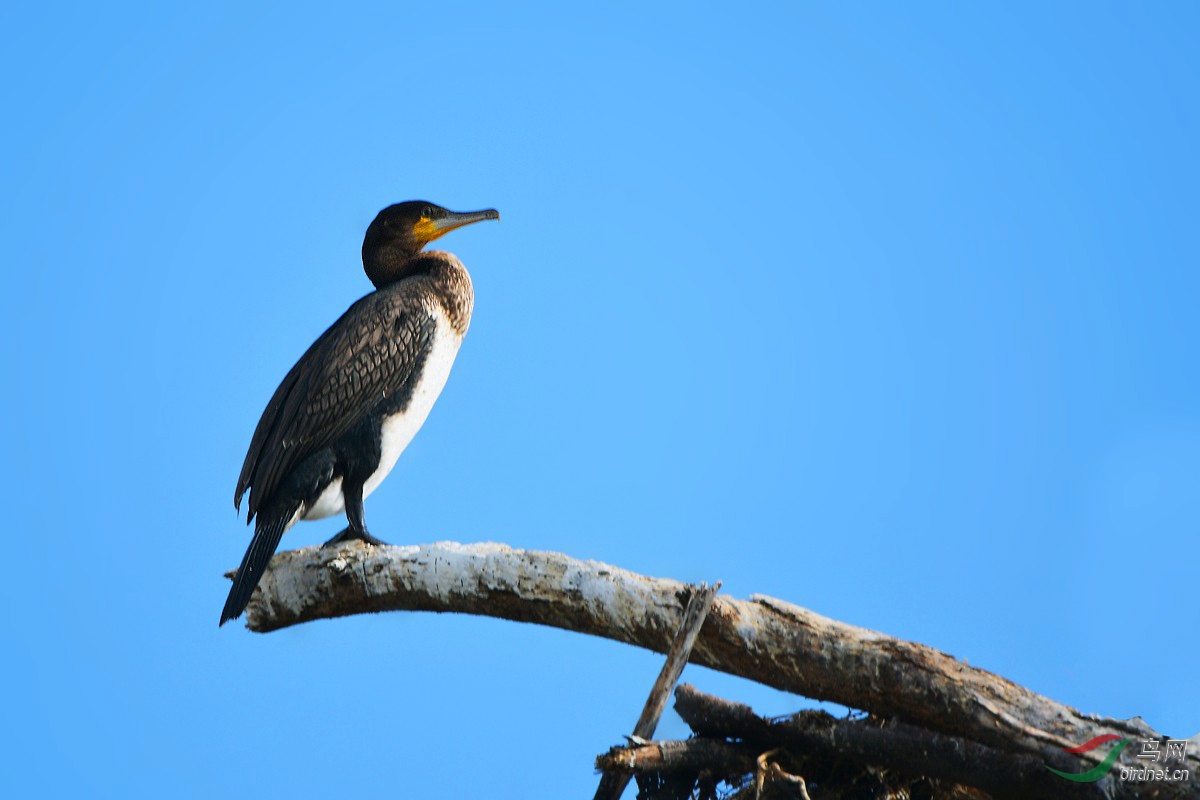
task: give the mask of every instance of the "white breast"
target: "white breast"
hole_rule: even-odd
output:
[[[461,336],[455,334],[449,322],[443,317],[438,322],[433,344],[423,367],[420,379],[405,412],[389,416],[382,424],[382,452],[379,466],[364,484],[364,498],[375,490],[392,469],[399,456],[411,441],[423,424],[446,383],[462,340]]]
[[[423,424],[446,383],[462,340],[439,310],[433,343],[409,403],[404,412],[388,416],[382,424],[381,459],[377,468],[364,484],[363,497],[367,497],[380,485]],[[301,519],[316,520],[344,512],[344,500],[341,489],[341,479],[337,478],[329,485],[311,507],[304,509]]]

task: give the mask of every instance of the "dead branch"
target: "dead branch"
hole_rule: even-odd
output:
[[[752,747],[713,739],[698,738],[684,741],[672,741],[650,742],[615,748],[596,759],[595,768],[605,771],[618,773],[697,772],[703,770],[715,771],[718,775],[736,775],[753,771],[755,767],[756,752]]]
[[[1064,749],[1106,733],[1139,739],[1162,738],[1139,718],[1120,720],[1082,713],[932,648],[833,620],[790,603],[760,595],[744,600],[718,595],[695,645],[690,661],[807,697],[831,701],[940,733],[1054,763]],[[688,585],[674,580],[646,577],[598,562],[577,560],[559,553],[524,551],[493,543],[466,545],[451,543],[402,547],[372,547],[353,541],[337,549],[308,548],[276,555],[248,609],[249,628],[264,632],[312,620],[361,613],[398,610],[471,613],[547,625],[609,638],[662,653],[667,651],[680,622]],[[1189,769],[1193,780],[1186,785],[1161,783],[1162,797],[1183,797],[1200,785],[1200,738],[1192,738],[1180,768]],[[1103,760],[1104,748],[1074,757],[1072,772],[1086,770]]]
[[[720,586],[719,582],[712,586],[704,585],[689,587],[689,597],[680,626],[673,640],[666,660],[653,686],[640,716],[633,729],[633,737],[645,740],[653,736],[672,690],[678,681],[688,661],[697,636]],[[629,774],[608,771],[604,773],[593,800],[619,800],[627,786]]]
[[[796,763],[792,768],[811,775],[814,768],[821,774],[828,773],[833,762],[848,762],[869,770],[912,779],[931,778],[951,785],[975,787],[997,798],[1011,797],[1032,800],[1065,800],[1100,796],[1091,784],[1074,784],[1050,774],[1038,759],[1024,754],[1001,751],[964,739],[948,736],[896,721],[885,722],[875,718],[837,719],[821,711],[804,711],[786,718],[771,720],[756,715],[749,706],[702,693],[687,683],[677,688],[675,709],[697,735],[737,740],[761,750],[786,749]],[[1069,772],[1077,768],[1063,753],[1058,766]]]

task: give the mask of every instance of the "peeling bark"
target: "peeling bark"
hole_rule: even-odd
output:
[[[1124,737],[1164,739],[1139,718],[1117,720],[1078,711],[930,647],[839,622],[787,602],[758,594],[745,601],[719,594],[695,643],[691,661],[786,691],[847,706],[1002,750],[1027,754],[1046,763],[1061,763],[1062,751],[1108,732]],[[248,626],[261,633],[312,620],[361,613],[400,610],[472,613],[552,626],[604,637],[665,654],[678,628],[688,596],[688,585],[679,581],[647,577],[598,562],[574,559],[559,553],[518,550],[495,543],[373,547],[354,541],[336,549],[309,548],[276,554],[249,606]],[[1191,739],[1181,767],[1192,771],[1188,786],[1143,784],[1141,796],[1182,797],[1200,794],[1200,737]],[[1105,747],[1073,757],[1074,771],[1084,771],[1104,759]],[[1132,764],[1132,747],[1121,762]]]

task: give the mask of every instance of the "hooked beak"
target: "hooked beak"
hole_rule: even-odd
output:
[[[498,211],[493,209],[471,212],[451,212],[447,216],[430,221],[434,234],[434,238],[438,238],[455,229],[478,222],[488,220],[499,220],[500,216]]]

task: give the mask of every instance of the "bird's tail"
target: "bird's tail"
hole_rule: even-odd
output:
[[[241,615],[245,609],[271,558],[278,546],[283,534],[290,526],[298,506],[289,505],[282,508],[272,509],[272,513],[260,513],[257,518],[254,535],[234,579],[233,584],[221,614],[220,625]]]

